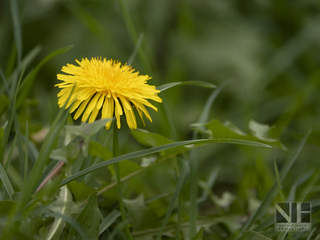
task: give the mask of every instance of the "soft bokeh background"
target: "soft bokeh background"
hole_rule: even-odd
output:
[[[286,183],[288,187],[299,175],[319,168],[320,142],[320,16],[320,2],[316,0],[296,0],[292,1],[280,0],[267,1],[259,0],[210,0],[175,0],[154,1],[150,0],[125,0],[126,4],[138,34],[143,33],[142,47],[154,74],[151,83],[157,85],[178,81],[196,80],[205,81],[219,85],[228,79],[234,82],[220,93],[212,108],[210,119],[229,120],[236,124],[242,131],[248,132],[248,124],[251,119],[263,124],[274,125],[276,134],[285,146],[289,148],[287,152],[279,149],[265,150],[242,147],[211,146],[202,148],[200,159],[200,178],[206,179],[212,168],[220,165],[220,174],[213,190],[219,195],[226,190],[236,195],[245,205],[250,193],[261,199],[274,181],[273,161],[276,160],[280,168],[283,161],[297,145],[309,128],[313,131],[302,153],[286,179]],[[54,58],[44,65],[37,76],[30,98],[37,100],[34,104],[30,104],[25,112],[35,132],[44,126],[49,126],[58,110],[56,95],[58,90],[52,86],[57,83],[56,74],[60,72],[62,66],[68,63],[75,64],[75,59],[98,57],[117,59],[123,63],[127,62],[135,46],[126,27],[118,2],[114,0],[98,1],[29,0],[20,2],[23,42],[23,56],[39,45],[43,48],[34,62],[30,65],[30,69],[51,52],[61,47],[72,44],[73,48],[69,51]],[[170,89],[161,96],[166,103],[178,133],[178,140],[190,139],[192,130],[190,124],[196,123],[206,101],[212,90],[193,86],[184,86]],[[0,5],[0,67],[6,70],[10,52],[14,40],[10,12],[9,1],[1,0]],[[157,113],[152,112],[153,124],[148,121],[145,128],[171,138]],[[128,144],[129,138],[123,130],[122,152],[128,152],[140,145]],[[131,65],[142,74],[148,74],[138,55]],[[209,207],[204,205],[204,212],[209,211]]]

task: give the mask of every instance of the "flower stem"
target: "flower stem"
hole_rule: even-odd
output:
[[[119,163],[115,163],[114,165],[117,183],[117,187],[118,193],[119,203],[122,220],[125,225],[125,233],[128,240],[133,240],[129,228],[126,213],[124,207],[122,196],[121,185],[120,171],[120,167]],[[119,156],[119,150],[118,137],[117,124],[115,123],[112,124],[114,125],[113,132],[113,157],[115,157]]]

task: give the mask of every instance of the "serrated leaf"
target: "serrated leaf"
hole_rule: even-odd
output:
[[[256,136],[249,134],[245,133],[235,126],[232,122],[228,121],[227,121],[222,124],[218,120],[214,120],[204,125],[210,130],[212,139],[218,138],[221,139],[225,138],[242,140],[251,141],[263,143],[280,148],[284,149],[285,150],[286,149],[279,140],[275,139],[273,139],[265,138],[266,134],[266,130],[264,125],[263,129],[264,133],[263,134],[261,130],[258,129],[261,129],[261,125],[253,123],[253,121],[250,122],[251,130],[254,131]]]
[[[256,232],[252,231],[247,231],[243,232],[243,240],[271,240],[271,238],[268,238]]]
[[[100,130],[109,122],[112,121],[112,118],[105,118],[107,119],[102,119],[95,121],[92,123],[84,123],[78,126],[65,126],[65,129],[69,132],[76,135],[76,136],[80,136],[84,138],[86,140],[88,140]]]
[[[75,203],[72,202],[72,196],[70,192],[67,187],[68,186],[63,186],[60,190],[60,191],[59,195],[57,199],[50,207],[50,209],[54,212],[62,215],[69,216],[73,213],[77,212],[78,208]],[[65,227],[66,222],[61,218],[55,218],[55,219],[52,225],[49,230],[47,230],[43,229],[43,230],[39,232],[46,240],[59,240],[64,227]]]
[[[253,120],[250,120],[249,124],[249,128],[252,134],[259,139],[270,142],[276,142],[277,140],[278,139],[274,138],[273,133],[274,127],[270,127],[270,126],[266,124],[262,124],[257,122]]]
[[[140,143],[144,145],[149,147],[153,147],[162,145],[170,143],[174,142],[173,141],[159,134],[149,132],[149,131],[141,129],[137,129],[135,130],[131,130],[131,133],[134,138]]]
[[[184,85],[193,85],[208,88],[216,88],[216,86],[214,84],[206,82],[200,81],[186,81],[184,82],[175,82],[164,84],[160,86],[159,86],[155,89],[162,91],[166,90],[175,86]]]
[[[80,149],[77,142],[72,142],[60,149],[55,149],[51,151],[49,158],[55,160],[61,161],[68,162],[69,159],[75,159],[78,155],[80,151]]]
[[[151,211],[150,210],[145,204],[144,200],[144,196],[145,195],[141,194],[135,199],[130,200],[128,199],[123,199],[123,201],[127,210],[128,215],[131,220],[134,231],[144,230],[147,229],[154,228],[158,226],[158,221]]]
[[[89,197],[87,202],[85,206],[78,216],[76,220],[81,226],[83,231],[85,232],[87,236],[90,236],[90,240],[97,240],[99,235],[99,231],[100,213],[98,206],[97,198],[97,194],[98,193],[94,192]],[[68,236],[68,240],[73,240],[82,239],[82,238],[78,232],[73,228],[70,231]]]

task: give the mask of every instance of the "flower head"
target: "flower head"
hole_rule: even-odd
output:
[[[144,123],[142,112],[152,123],[152,120],[145,106],[150,107],[157,111],[157,108],[150,103],[148,99],[158,102],[162,102],[162,99],[156,94],[160,92],[155,87],[146,83],[151,78],[147,75],[141,75],[129,66],[116,61],[96,58],[89,60],[87,58],[80,61],[76,60],[79,66],[68,64],[62,67],[62,72],[67,74],[57,74],[57,78],[63,82],[55,85],[62,89],[58,94],[58,104],[60,108],[66,104],[67,109],[73,103],[74,103],[70,109],[70,114],[77,109],[73,119],[77,119],[82,114],[82,121],[84,122],[89,118],[89,123],[93,122],[101,111],[101,119],[110,118],[116,115],[117,125],[120,129],[120,116],[125,114],[129,128],[136,129],[137,125],[134,109],[135,108]],[[110,128],[111,122],[106,124],[106,128]],[[70,96],[69,102],[66,103]]]

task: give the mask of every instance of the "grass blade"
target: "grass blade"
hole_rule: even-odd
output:
[[[119,211],[115,210],[113,210],[101,223],[99,229],[99,235],[100,235],[110,226],[111,226],[112,222],[113,224],[114,222],[117,218],[121,216],[121,213]]]
[[[257,210],[254,213],[250,218],[246,224],[245,224],[237,238],[238,240],[241,236],[243,232],[250,228],[255,221],[256,220],[266,212],[276,195],[277,193],[277,183],[274,183],[272,187],[267,193],[264,199]],[[304,137],[297,148],[296,152],[291,155],[282,168],[280,172],[280,181],[282,182],[288,173],[295,161],[299,155],[307,140],[307,139],[311,133],[310,129],[305,135]]]
[[[20,126],[17,113],[15,106],[16,101],[19,89],[22,79],[26,66],[24,66],[24,67],[20,75],[20,76],[17,87],[15,90],[14,99],[14,101],[12,105],[12,113],[14,117],[15,133],[17,136],[17,142],[19,153],[19,161],[21,176],[23,176],[24,172],[24,157],[23,155],[24,153],[22,145],[23,145],[22,138],[20,130]]]
[[[276,161],[274,161],[274,166],[276,178],[277,188],[278,186],[278,191],[280,195],[281,201],[286,202],[286,199],[282,190],[282,187],[280,178],[278,169],[276,163]]]
[[[19,13],[18,4],[16,0],[11,0],[10,3],[11,14],[12,18],[13,24],[14,37],[17,50],[18,60],[18,65],[20,64],[22,57],[22,37],[21,30]]]
[[[7,80],[7,87],[6,88],[7,90],[11,83],[11,91],[9,95],[13,96],[15,89],[16,81],[16,77],[19,72],[25,67],[27,68],[28,66],[35,58],[40,52],[42,48],[40,47],[42,46],[38,46],[34,48],[22,59],[22,60],[20,64],[14,70],[11,75]],[[5,89],[0,89],[0,92],[3,93]],[[12,96],[11,98],[13,98]]]
[[[1,163],[0,164],[0,177],[2,181],[5,188],[6,189],[10,199],[10,200],[14,199],[12,197],[14,193],[14,191],[10,181]]]
[[[207,82],[199,81],[187,81],[183,82],[175,82],[164,84],[160,86],[159,85],[156,89],[161,91],[162,93],[165,90],[169,89],[176,86],[187,85],[191,85],[198,86],[206,88],[215,88],[217,87],[213,84]]]
[[[141,33],[140,32],[139,37],[136,44],[135,43],[135,47],[134,50],[129,58],[128,62],[126,63],[129,65],[131,65],[135,58],[140,48],[144,35],[145,34]]]
[[[308,240],[310,240],[312,236],[316,229],[315,227],[309,235],[307,239]]]
[[[70,50],[73,46],[71,45],[64,47],[58,49],[51,53],[42,60],[27,76],[24,80],[21,86],[21,91],[19,92],[19,96],[17,100],[16,107],[19,108],[26,98],[28,94],[31,89],[35,78],[38,72],[44,64],[48,62],[51,59],[56,56],[66,52]]]
[[[170,216],[173,210],[175,204],[179,196],[180,192],[186,181],[189,175],[190,170],[189,165],[188,163],[184,162],[181,171],[177,184],[175,191],[171,200],[164,220],[160,230],[157,236],[156,240],[160,240],[164,231]]]
[[[190,227],[189,232],[190,230],[190,235],[192,236],[196,234],[196,227],[198,211],[197,206],[197,196],[198,188],[197,184],[198,180],[198,158],[199,154],[197,149],[192,149],[190,155]],[[202,124],[208,121],[210,110],[215,99],[222,89],[230,84],[231,83],[227,81],[223,83],[209,96],[209,97],[201,114],[199,118],[198,123]],[[193,133],[193,139],[197,139],[197,131],[196,129]],[[203,126],[200,128],[204,128]]]
[[[25,184],[25,188],[23,190],[21,194],[21,198],[18,205],[17,210],[18,212],[22,210],[27,204],[36,188],[42,173],[43,169],[50,154],[54,144],[57,139],[60,132],[61,131],[66,120],[69,115],[69,111],[64,109],[64,105],[60,110],[53,123],[48,134],[47,135],[43,144],[40,150],[38,158],[33,167],[30,173],[28,180]],[[68,102],[72,93],[74,89],[73,89],[67,101]]]
[[[24,181],[28,180],[27,179],[28,171],[28,147],[29,143],[28,139],[29,141],[28,130],[28,121],[26,121],[26,129],[25,144],[25,152],[24,167]]]
[[[218,86],[219,87],[215,89],[209,97],[206,103],[198,120],[198,123],[205,123],[207,122],[209,118],[209,114],[213,103],[216,98],[221,91],[226,87],[230,85],[233,82],[229,81],[224,81],[223,83]]]
[[[197,149],[192,149],[190,153],[190,157],[189,161],[190,167],[190,213],[189,211],[190,217],[190,225],[189,229],[190,231],[190,235],[193,236],[196,234],[196,229],[198,213],[197,198],[198,188],[197,184],[198,180],[198,166],[199,150]],[[194,136],[196,136],[196,132],[194,132]]]
[[[312,170],[311,172],[307,172],[307,173],[301,176],[295,181],[291,187],[287,200],[290,202],[294,202],[296,199],[296,191],[299,186],[305,182],[312,176],[313,172]]]
[[[10,147],[8,156],[4,167],[6,171],[7,171],[9,164],[10,166],[12,154],[15,147],[16,146],[17,136],[15,136]]]
[[[244,145],[263,147],[270,147],[270,146],[262,143],[233,139],[200,139],[198,140],[193,140],[183,141],[167,144],[160,146],[155,147],[126,154],[110,159],[109,160],[109,156],[104,153],[104,150],[108,151],[107,149],[96,142],[90,142],[89,153],[94,156],[98,156],[109,161],[106,161],[99,163],[80,171],[73,175],[67,178],[62,181],[60,187],[72,181],[89,173],[97,170],[107,166],[114,163],[130,159],[147,155],[176,147],[193,144],[197,144],[220,143],[228,143]]]
[[[165,101],[163,103],[159,105],[159,112],[161,115],[163,119],[164,123],[167,127],[163,130],[167,132],[166,133],[170,135],[171,139],[176,140],[178,139],[178,135],[176,130],[172,119],[170,113],[169,115],[168,107]],[[138,39],[134,25],[131,18],[128,10],[125,5],[123,0],[118,0],[124,19],[126,26],[132,39],[134,44],[136,45],[138,41]],[[153,73],[144,53],[143,49],[140,47],[138,51],[140,59],[148,75],[153,76],[152,80],[156,83],[154,84],[157,85],[157,81],[154,74]]]

